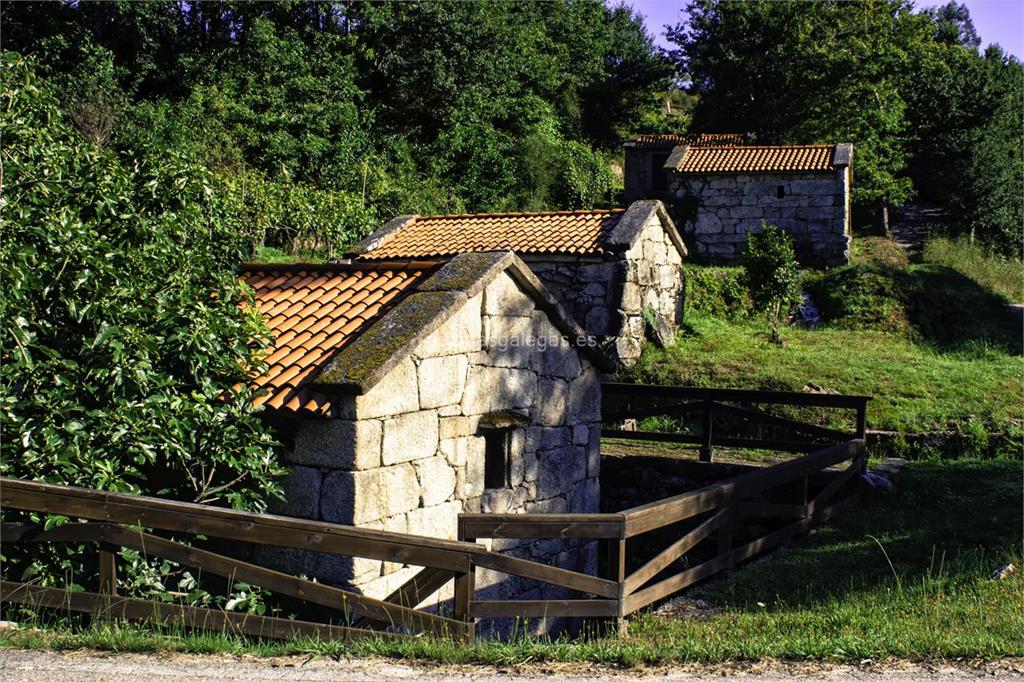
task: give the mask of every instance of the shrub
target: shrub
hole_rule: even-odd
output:
[[[687,316],[693,314],[732,319],[744,318],[752,312],[752,305],[744,277],[743,268],[736,268],[687,265],[685,269],[685,312]]]
[[[563,145],[562,169],[559,178],[555,202],[559,207],[567,209],[588,209],[607,200],[614,183],[614,178],[610,165],[604,156],[582,143],[573,141],[566,141]]]
[[[791,237],[777,227],[762,222],[761,232],[751,233],[748,237],[743,258],[745,279],[754,307],[768,316],[772,343],[781,344],[779,329],[785,315],[791,306],[798,302],[800,297],[799,272]]]
[[[0,269],[4,274],[0,383],[0,419],[2,423],[0,470],[4,475],[117,491],[143,493],[258,510],[280,491],[274,441],[252,410],[252,393],[244,384],[265,330],[255,313],[243,306],[251,298],[231,268],[243,258],[244,243],[223,225],[224,207],[206,171],[171,153],[122,161],[80,138],[61,117],[54,98],[35,83],[31,70],[17,56],[6,54],[2,62],[4,84],[0,130],[4,151],[3,242],[0,246]]]

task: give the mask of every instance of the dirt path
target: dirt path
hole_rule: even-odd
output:
[[[934,226],[941,225],[946,216],[941,208],[927,204],[905,204],[894,211],[894,220],[890,227],[893,239],[911,255],[920,254],[924,243],[932,233]]]
[[[667,681],[701,680],[707,682],[742,679],[769,682],[793,679],[839,682],[868,680],[882,682],[909,682],[921,679],[951,681],[992,679],[1024,681],[1024,660],[1019,659],[989,663],[919,663],[897,662],[884,664],[832,665],[775,662],[706,666],[690,664],[671,668],[628,670],[585,664],[538,664],[513,668],[498,668],[486,666],[437,666],[380,659],[335,660],[294,657],[263,659],[251,657],[201,656],[178,654],[120,654],[89,652],[67,652],[0,650],[0,678],[6,682],[76,682],[88,680],[116,680],[120,682],[164,682],[181,680],[310,681],[352,682],[359,681],[385,682],[399,680],[462,682],[539,682],[553,679],[586,682],[608,679],[622,680]]]

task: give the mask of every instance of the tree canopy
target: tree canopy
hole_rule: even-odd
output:
[[[689,78],[689,91],[698,97],[692,121],[697,130],[754,132],[761,143],[798,144],[818,142],[855,142],[853,200],[864,224],[866,211],[907,201],[916,194],[948,206],[952,213],[952,230],[971,233],[1008,253],[1019,253],[1021,234],[1021,146],[1024,139],[1019,113],[1024,74],[1022,64],[994,47],[979,55],[980,42],[966,7],[956,3],[917,12],[909,0],[877,0],[808,2],[763,0],[740,2],[698,0],[687,5],[688,19],[668,31],[677,68]]]

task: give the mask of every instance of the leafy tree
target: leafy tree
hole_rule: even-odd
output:
[[[231,267],[245,256],[241,239],[223,224],[224,209],[207,172],[168,150],[124,162],[81,138],[65,121],[54,98],[38,85],[24,61],[8,53],[2,63],[4,86],[0,103],[0,141],[4,150],[0,269],[4,274],[0,368],[1,470],[4,475],[258,509],[280,492],[274,442],[254,412],[245,376],[259,366],[256,357],[264,329]]]
[[[924,38],[923,22],[911,12],[911,5],[903,0],[865,0],[861,2],[780,2],[765,0],[741,3],[698,0],[688,5],[689,21],[668,31],[668,38],[679,47],[672,54],[681,72],[689,74],[692,93],[701,96],[693,116],[695,129],[754,132],[761,143],[853,142],[856,146],[856,179],[851,196],[859,209],[876,209],[905,201],[911,194],[911,182],[901,175],[906,163],[903,135],[906,127],[905,107],[896,78],[913,54],[913,47]]]
[[[800,301],[799,270],[791,237],[778,227],[762,223],[762,230],[748,235],[743,258],[744,276],[754,307],[768,315],[772,343],[781,345],[782,341],[779,329],[791,306]]]

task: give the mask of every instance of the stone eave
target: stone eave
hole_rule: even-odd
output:
[[[421,216],[414,214],[407,214],[398,216],[389,221],[375,231],[353,246],[349,250],[345,255],[349,258],[354,258],[376,249],[380,247],[394,234],[419,218]]]
[[[365,393],[378,383],[415,349],[417,345],[435,331],[473,297],[477,295],[502,272],[507,272],[549,317],[556,328],[597,366],[603,370],[612,370],[612,362],[598,350],[588,345],[586,334],[523,262],[511,251],[465,253],[449,261],[333,358],[312,383],[317,389],[329,394],[355,395]]]
[[[687,257],[688,252],[682,239],[663,202],[659,200],[639,200],[632,203],[612,230],[608,242],[612,246],[618,250],[625,251],[632,247],[639,237],[652,214],[656,214],[673,244],[683,258]]]

